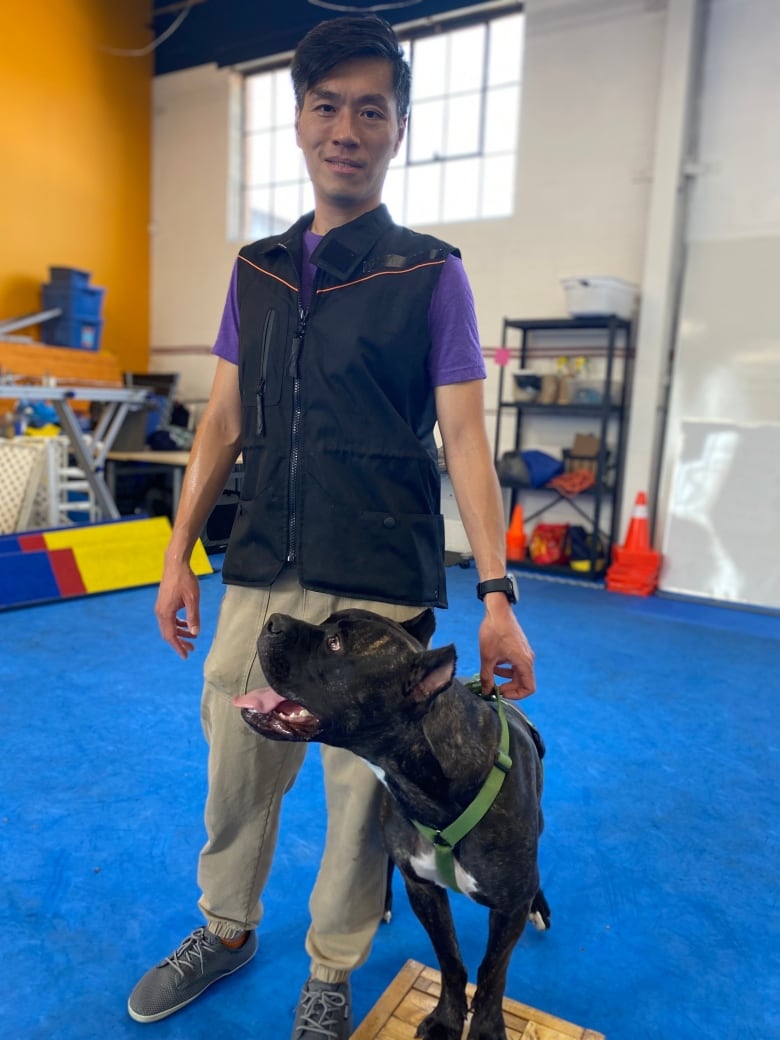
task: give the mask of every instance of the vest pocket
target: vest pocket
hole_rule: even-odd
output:
[[[446,606],[445,580],[443,567],[444,523],[442,515],[390,513],[383,511],[364,511],[349,517],[345,510],[320,516],[316,523],[304,521],[300,563],[304,583],[340,591],[353,597],[425,605]]]
[[[244,320],[244,328],[248,323],[252,326],[247,333],[242,328],[242,334],[246,337],[244,349],[244,373],[242,379],[247,405],[256,409],[256,420],[252,425],[255,436],[263,436],[267,425],[266,406],[278,404],[281,398],[284,359],[287,342],[287,315],[277,307],[269,307],[256,324]]]

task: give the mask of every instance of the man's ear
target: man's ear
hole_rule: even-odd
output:
[[[294,128],[296,139],[296,143],[300,144],[299,139],[299,126],[300,114],[300,109],[296,104],[294,115]]]
[[[454,677],[456,658],[455,646],[451,644],[444,647],[418,653],[411,666],[408,677],[407,693],[415,703],[432,702],[435,697],[450,686]]]

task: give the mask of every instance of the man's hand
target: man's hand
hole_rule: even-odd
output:
[[[198,580],[187,563],[166,561],[155,607],[155,613],[162,638],[184,659],[193,651],[195,639],[199,632],[199,599],[200,589]],[[180,610],[184,611],[184,618],[177,616]]]
[[[486,598],[486,613],[479,630],[479,643],[481,659],[480,675],[483,691],[488,694],[495,684],[495,675],[511,680],[499,687],[500,694],[509,699],[521,699],[532,694],[536,688],[533,665],[534,655],[525,635],[503,594],[497,593]],[[488,599],[504,599],[501,605],[488,606]]]

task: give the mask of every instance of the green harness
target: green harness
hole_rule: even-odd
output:
[[[442,830],[428,827],[415,820],[411,821],[421,835],[430,841],[434,847],[437,870],[449,888],[457,892],[461,891],[457,885],[455,871],[454,848],[482,819],[495,800],[512,765],[512,760],[509,755],[509,730],[502,699],[495,687],[490,696],[484,699],[496,702],[501,728],[500,741],[493,765],[481,789],[470,805],[450,824]],[[473,693],[483,697],[480,681],[478,677],[465,684]]]

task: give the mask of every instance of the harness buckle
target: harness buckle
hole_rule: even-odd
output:
[[[501,750],[499,749],[496,753],[494,764],[495,767],[505,773],[509,773],[512,767],[512,760],[510,756]]]

